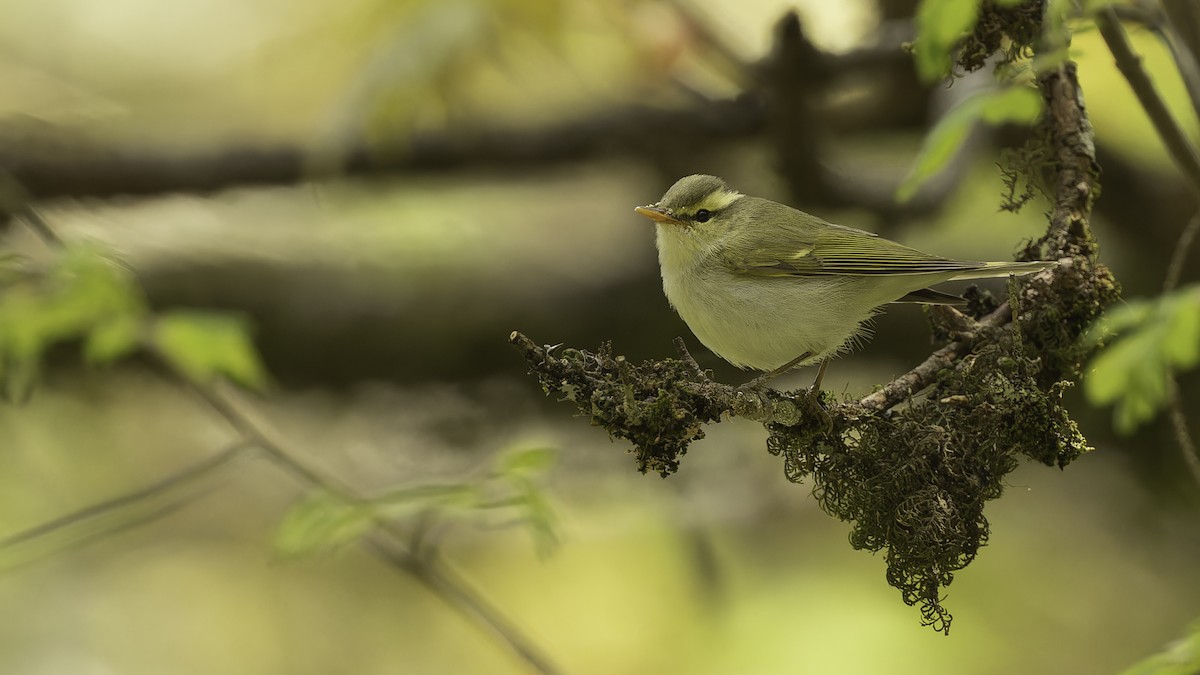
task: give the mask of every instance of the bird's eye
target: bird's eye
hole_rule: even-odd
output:
[[[706,222],[711,219],[712,215],[711,211],[705,209],[701,209],[696,212],[694,216],[694,220],[701,223]]]

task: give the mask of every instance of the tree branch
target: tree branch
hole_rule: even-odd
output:
[[[861,399],[858,404],[867,410],[876,411],[887,410],[912,397],[929,385],[941,370],[954,367],[955,362],[969,352],[973,345],[975,336],[971,335],[969,339],[962,339],[952,342],[931,354],[925,361],[905,374],[895,378],[879,390]],[[1004,304],[978,322],[979,326],[986,328],[998,328],[1011,321],[1012,313],[1008,304]]]
[[[396,146],[362,144],[340,150],[341,163],[313,162],[306,148],[286,145],[232,148],[205,155],[176,155],[94,145],[81,138],[70,152],[43,152],[22,142],[0,143],[0,168],[6,168],[34,199],[134,196],[182,192],[206,193],[234,187],[284,185],[349,176],[380,175],[418,171],[441,171],[459,167],[495,165],[538,168],[624,150],[633,153],[661,146],[667,138],[673,148],[745,137],[762,127],[762,106],[748,99],[717,101],[695,109],[679,110],[628,108],[603,112],[595,116],[532,129],[495,129],[476,132],[418,136]]]
[[[149,485],[91,505],[0,539],[0,551],[8,552],[19,546],[31,544],[62,532],[79,530],[88,524],[102,521],[99,526],[80,534],[78,540],[85,540],[104,535],[128,527],[134,521],[139,524],[173,512],[176,506],[169,505],[141,520],[125,518],[108,525],[104,524],[103,518],[145,504],[205,477],[229,465],[253,446],[244,441],[239,441],[215,455]]]
[[[353,176],[381,176],[469,167],[490,167],[542,169],[558,164],[620,153],[633,157],[694,157],[695,148],[711,149],[725,142],[769,135],[780,162],[797,170],[790,172],[794,194],[808,204],[865,208],[893,219],[937,210],[964,172],[948,171],[909,202],[898,204],[892,197],[893,184],[855,184],[826,163],[824,136],[851,128],[912,125],[925,117],[930,91],[916,83],[908,56],[894,39],[885,47],[873,44],[841,55],[822,52],[804,37],[798,18],[790,13],[780,24],[775,54],[759,63],[746,66],[729,53],[721,57],[747,76],[748,92],[731,100],[699,100],[687,109],[627,107],[601,111],[590,116],[531,129],[499,128],[420,135],[380,144],[361,143],[332,149],[330,162],[313,161],[313,149],[296,145],[230,146],[207,153],[178,153],[104,145],[85,137],[64,138],[60,133],[29,125],[0,128],[0,169],[8,169],[34,200],[215,192],[227,188],[294,184]],[[867,76],[876,96],[857,96],[832,102],[829,93],[839,82],[852,82],[859,93]],[[954,163],[967,163],[971,152],[957,154]],[[909,24],[887,37],[912,30]],[[878,105],[881,91],[890,105]],[[895,106],[897,98],[915,104]]]
[[[403,544],[406,534],[383,516],[373,516],[377,530],[386,536],[382,541],[367,541],[367,546],[396,568],[409,573],[436,595],[496,637],[536,672],[550,675],[560,672],[532,641],[498,609],[473,588],[445,562],[434,556],[417,556]],[[215,386],[202,386],[192,383],[184,375],[176,374],[172,379],[190,388],[241,435],[304,485],[322,490],[348,503],[363,503],[363,497],[339,478],[302,459],[301,455],[292,451],[260,422],[256,422],[231,396]],[[156,355],[165,372],[174,373],[165,357]]]
[[[1115,59],[1118,68],[1125,77],[1161,138],[1168,152],[1188,179],[1193,194],[1200,196],[1200,155],[1159,94],[1142,64],[1141,57],[1134,52],[1126,34],[1111,6],[1099,12],[1096,17],[1098,28]]]
[[[1171,257],[1164,280],[1163,290],[1164,294],[1172,291],[1178,286],[1192,245],[1200,231],[1200,212],[1198,212],[1183,229],[1178,238]]]
[[[1185,176],[1193,195],[1200,197],[1200,153],[1180,126],[1157,91],[1141,63],[1141,58],[1133,50],[1112,6],[1099,13],[1096,19],[1101,33],[1122,72],[1151,120],[1169,153]],[[1200,483],[1200,461],[1183,412],[1182,397],[1173,378],[1169,383],[1168,412],[1178,447],[1194,478]],[[1200,228],[1200,213],[1196,213],[1184,228],[1179,237],[1164,279],[1164,294],[1173,291],[1179,282],[1192,243]],[[1196,113],[1200,115],[1200,76],[1194,56],[1189,50],[1179,48],[1172,40],[1169,32],[1166,37],[1187,86]]]
[[[1168,409],[1169,417],[1178,447],[1184,461],[1196,482],[1200,485],[1200,455],[1191,435],[1183,408],[1182,399],[1176,383],[1172,379],[1169,383],[1170,389]]]

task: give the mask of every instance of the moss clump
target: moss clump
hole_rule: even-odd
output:
[[[1061,267],[1051,278],[1035,277],[1020,295],[1022,299],[1014,311],[1015,323],[1025,351],[1039,356],[1041,367],[1036,380],[1044,387],[1052,387],[1058,380],[1079,378],[1083,364],[1096,346],[1082,337],[1085,332],[1105,309],[1120,297],[1120,286],[1107,267],[1083,257],[1074,257],[1069,266]]]
[[[953,616],[942,604],[944,590],[952,581],[954,573],[969,564],[988,539],[989,527],[983,512],[984,503],[1003,494],[1004,477],[1018,466],[1022,455],[1050,465],[1065,466],[1090,448],[1060,403],[1061,392],[1070,384],[1064,381],[1044,390],[1038,385],[1039,361],[1022,356],[1022,345],[1007,332],[996,345],[968,357],[944,373],[930,395],[896,414],[836,415],[834,433],[816,435],[809,429],[770,425],[769,450],[784,457],[786,476],[797,483],[807,477],[813,482],[813,495],[828,514],[851,523],[850,544],[859,549],[885,552],[888,583],[900,590],[905,603],[920,606],[924,624],[947,633]]]
[[[973,32],[965,38],[958,57],[958,65],[969,73],[987,65],[992,54],[1003,49],[1005,62],[1011,62],[1030,55],[1033,45],[1040,36],[1044,1],[1032,0],[1013,6],[1001,6],[992,0],[986,0],[981,4],[979,17]]]
[[[573,349],[563,349],[556,357],[550,349],[535,348],[544,357],[534,369],[546,393],[560,396],[574,402],[582,413],[590,417],[592,424],[606,429],[611,436],[629,440],[633,445],[639,472],[656,471],[664,477],[678,470],[680,457],[692,442],[704,437],[703,425],[719,421],[728,404],[696,384],[697,373],[688,363],[672,359],[630,364],[622,357],[613,357],[611,343],[606,343],[595,353]]]

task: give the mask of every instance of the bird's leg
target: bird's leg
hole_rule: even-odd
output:
[[[816,417],[821,420],[822,425],[826,432],[833,431],[833,419],[820,403],[820,386],[828,364],[828,359],[823,359],[821,363],[816,377],[813,383],[806,391],[804,398]],[[789,371],[803,361],[812,357],[813,352],[805,352],[782,366],[763,374],[738,388],[744,390],[754,390],[760,388],[771,380]]]
[[[830,360],[826,359],[821,362],[815,379],[808,391],[810,396],[816,395],[820,391],[820,387],[829,362]]]
[[[813,383],[807,391],[806,397],[814,411],[821,420],[826,432],[832,431],[833,427],[833,421],[829,414],[821,404],[820,399],[820,386],[828,364],[830,359],[824,359],[820,364],[817,375]]]
[[[750,389],[760,388],[768,382],[785,373],[791,370],[801,362],[812,357],[813,352],[805,352],[783,365],[773,370],[759,376],[744,385],[743,388]]]
[[[680,337],[674,338],[674,345],[681,359],[685,365],[694,375],[703,380],[709,379],[706,374],[701,368],[687,348],[684,340]]]

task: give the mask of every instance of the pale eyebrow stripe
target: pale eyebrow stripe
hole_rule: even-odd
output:
[[[704,209],[711,211],[716,211],[726,207],[744,196],[736,191],[728,190],[718,190],[705,197],[697,206],[697,210]]]

